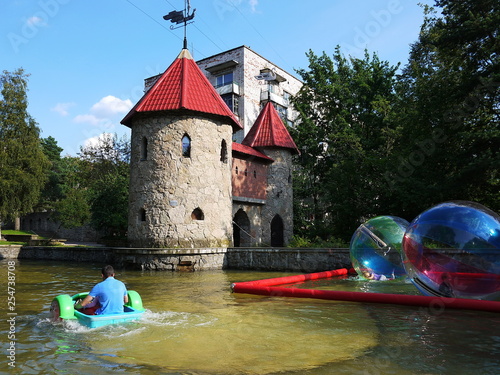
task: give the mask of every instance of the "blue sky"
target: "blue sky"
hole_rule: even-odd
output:
[[[130,134],[129,129],[120,124],[120,120],[141,97],[144,78],[163,72],[182,49],[183,29],[170,30],[170,23],[163,20],[163,15],[184,8],[184,0],[1,0],[0,5],[0,70],[14,71],[22,66],[29,75],[29,111],[38,123],[44,137],[53,136],[64,150],[63,155],[76,155],[82,146],[103,133],[116,133],[121,136]],[[361,57],[365,48],[371,53],[376,52],[380,58],[394,64],[407,62],[410,43],[416,42],[423,19],[423,10],[417,3],[434,4],[430,0],[191,0],[191,7],[196,9],[195,22],[188,27],[188,46],[196,60],[204,58],[241,45],[246,45],[289,72],[294,73],[297,68],[307,68],[308,63],[305,53],[310,49],[317,53],[333,54],[335,46],[340,45],[344,54]]]

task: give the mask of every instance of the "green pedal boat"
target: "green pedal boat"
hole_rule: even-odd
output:
[[[78,320],[79,323],[90,328],[95,328],[107,325],[121,323],[138,320],[145,311],[142,304],[142,300],[140,296],[136,291],[130,290],[128,293],[128,301],[124,306],[124,312],[115,314],[88,315],[74,309],[75,303],[79,300],[83,300],[88,294],[88,292],[80,293],[76,294],[72,297],[66,294],[55,297],[52,302],[50,310],[52,318],[56,321],[65,320]]]

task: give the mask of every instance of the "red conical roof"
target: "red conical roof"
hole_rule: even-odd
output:
[[[273,147],[288,148],[294,153],[298,154],[300,153],[296,145],[285,126],[278,113],[270,101],[268,102],[259,115],[253,126],[241,144],[252,147]]]
[[[186,110],[210,114],[227,118],[233,127],[240,130],[242,127],[237,119],[210,83],[191,56],[187,49],[183,49],[177,58],[161,76],[149,91],[148,90],[139,101],[124,118],[121,123],[130,127],[131,120],[136,114],[149,112]]]

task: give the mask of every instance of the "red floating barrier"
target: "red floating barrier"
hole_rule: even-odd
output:
[[[415,295],[408,295],[358,292],[336,291],[292,288],[276,287],[276,285],[283,285],[344,275],[348,274],[350,270],[344,269],[338,269],[338,270],[269,279],[246,282],[234,283],[231,286],[234,293],[241,293],[261,295],[303,298],[312,298],[330,300],[378,303],[429,307],[435,309],[443,309],[448,308],[474,310],[496,312],[500,312],[500,302],[496,301],[492,301],[458,298],[451,298]]]

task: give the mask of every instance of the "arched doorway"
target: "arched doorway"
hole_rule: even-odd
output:
[[[275,215],[271,222],[271,246],[274,247],[283,247],[284,245],[284,226],[282,218],[277,214],[278,215]]]
[[[235,247],[246,247],[251,246],[250,227],[250,221],[247,214],[242,209],[238,210],[233,219],[233,242]]]

